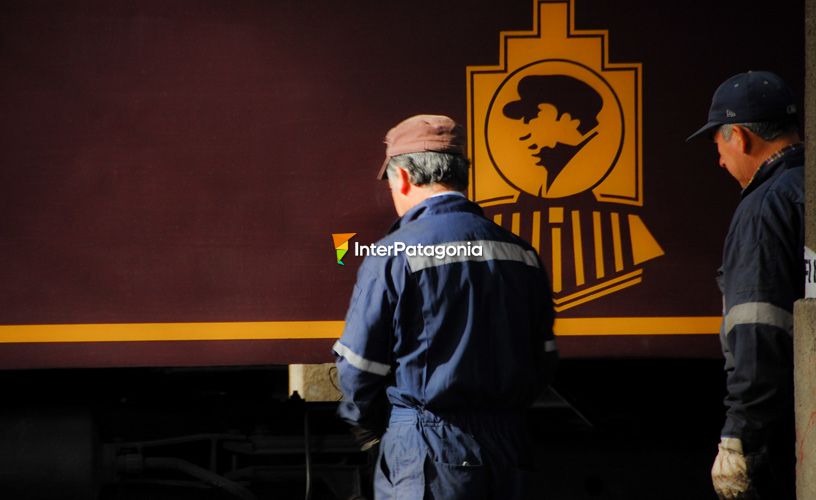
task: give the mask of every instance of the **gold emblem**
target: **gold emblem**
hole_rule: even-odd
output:
[[[468,66],[468,116],[470,156],[473,162],[470,195],[494,221],[531,242],[551,269],[556,310],[566,310],[642,282],[643,263],[664,254],[638,213],[643,204],[641,64],[608,62],[607,31],[575,31],[572,3],[534,3],[534,26],[531,32],[502,32],[499,66]]]

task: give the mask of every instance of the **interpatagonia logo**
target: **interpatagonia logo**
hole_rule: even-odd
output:
[[[336,257],[338,265],[345,265],[342,260],[348,251],[349,249],[349,240],[354,237],[358,233],[333,233],[332,236],[333,241],[336,252]]]
[[[408,244],[399,241],[386,245],[373,243],[368,245],[361,245],[355,240],[353,250],[354,257],[387,257],[405,254],[408,258],[425,257],[438,260],[457,259],[469,260],[484,257],[483,242],[462,241],[431,245],[415,244]],[[342,260],[350,250],[350,240],[358,233],[333,233],[332,236],[336,252],[337,264],[345,266]]]

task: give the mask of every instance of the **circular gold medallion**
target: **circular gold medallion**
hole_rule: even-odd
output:
[[[505,180],[520,191],[542,198],[561,198],[584,192],[598,185],[613,168],[622,149],[624,135],[623,112],[618,98],[608,83],[595,71],[577,62],[551,59],[539,61],[526,65],[512,73],[501,83],[491,101],[488,111],[485,130],[488,153],[493,163]]]

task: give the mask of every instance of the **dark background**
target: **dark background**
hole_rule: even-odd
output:
[[[531,0],[374,1],[285,0],[181,1],[5,1],[0,4],[0,325],[61,323],[342,320],[359,260],[348,255],[345,268],[336,264],[330,233],[357,232],[361,243],[378,240],[394,218],[388,194],[374,175],[383,158],[382,136],[399,120],[416,113],[443,113],[465,121],[466,66],[498,64],[500,31],[529,30],[533,24]],[[717,166],[714,145],[683,140],[704,122],[711,94],[726,77],[751,68],[778,71],[801,97],[804,77],[802,1],[763,3],[575,0],[575,28],[609,30],[610,61],[643,63],[644,219],[667,255],[647,263],[645,283],[570,311],[569,315],[626,315],[647,305],[652,315],[719,315],[721,302],[713,280],[727,223],[739,197],[739,185]],[[252,432],[260,424],[277,432],[303,432],[299,419],[289,429],[278,402],[289,397],[284,367],[202,368],[110,368],[124,365],[231,364],[260,365],[272,362],[311,361],[328,360],[331,341],[215,342],[104,343],[59,345],[44,355],[44,345],[1,346],[0,367],[104,366],[111,369],[0,371],[5,394],[1,416],[21,425],[2,425],[0,483],[8,496],[8,482],[44,498],[72,497],[50,463],[85,465],[73,444],[72,419],[94,421],[104,443],[208,432]],[[708,470],[716,452],[724,384],[719,360],[564,360],[554,386],[564,398],[544,401],[531,412],[543,498],[555,499],[713,498]],[[594,356],[616,351],[677,356],[680,346],[716,346],[715,336],[676,336],[673,350],[658,351],[653,338],[591,338]],[[180,493],[171,485],[153,490],[150,498],[223,498],[214,491]],[[104,499],[148,498],[136,485],[111,483]],[[573,349],[561,338],[562,352],[583,357],[589,351]],[[318,423],[338,426],[330,407]],[[77,414],[62,419],[58,413],[75,406]]]
[[[349,254],[346,268],[336,265],[330,233],[358,232],[357,242],[370,243],[381,237],[394,217],[388,193],[373,177],[383,157],[382,136],[400,119],[416,113],[443,113],[465,122],[466,66],[498,64],[499,32],[532,28],[532,1],[294,1],[7,1],[0,4],[0,324],[326,320],[342,320],[359,260]],[[667,255],[648,263],[643,284],[565,312],[564,316],[632,315],[717,316],[721,302],[713,279],[729,217],[738,200],[739,187],[716,163],[716,149],[704,140],[688,144],[683,139],[704,122],[713,89],[730,75],[752,68],[778,71],[801,97],[804,74],[802,2],[744,3],[689,1],[674,5],[644,0],[575,0],[575,29],[609,29],[610,62],[643,62],[644,219]]]

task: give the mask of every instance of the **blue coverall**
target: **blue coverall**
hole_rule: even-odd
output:
[[[792,347],[793,323],[793,303],[804,295],[804,149],[801,143],[784,149],[765,161],[742,194],[725,241],[720,283],[724,299],[724,315],[721,335],[727,379],[726,419],[721,436],[741,439],[753,486],[760,498],[778,500],[793,498],[794,464],[793,358]]]
[[[528,487],[532,459],[524,419],[525,409],[549,382],[558,355],[552,330],[554,314],[547,276],[533,247],[485,218],[480,207],[455,192],[429,198],[407,212],[377,245],[406,244],[406,251],[385,257],[367,256],[359,270],[342,337],[334,346],[343,398],[338,414],[351,424],[380,433],[386,425],[375,475],[376,498],[508,499],[536,497]],[[431,246],[445,256],[411,255],[410,246]],[[452,255],[451,247],[471,248],[471,255]]]

